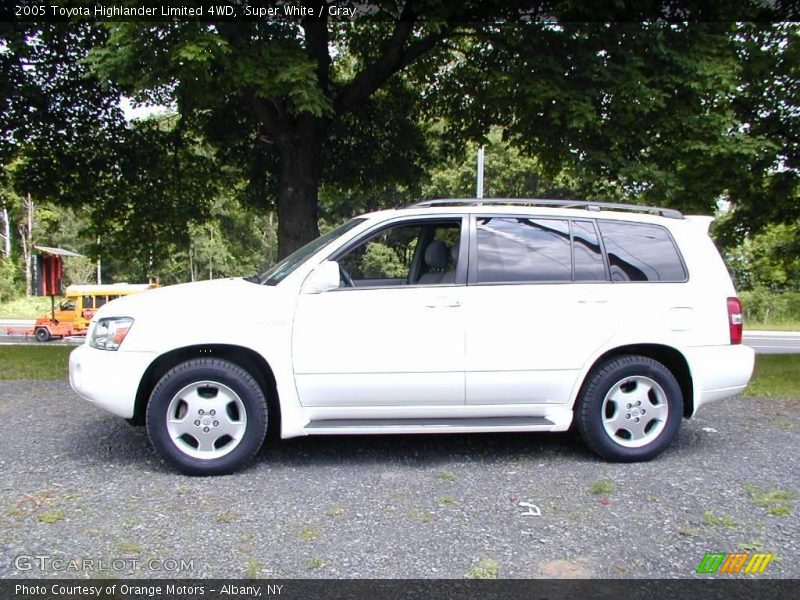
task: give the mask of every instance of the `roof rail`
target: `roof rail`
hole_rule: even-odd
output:
[[[567,208],[582,208],[590,211],[611,210],[633,211],[656,214],[667,218],[684,219],[683,214],[678,210],[667,208],[633,204],[617,203],[594,201],[572,200],[538,199],[522,199],[485,198],[481,199],[441,199],[421,201],[407,206],[404,208],[416,208],[462,206],[500,206],[505,205],[528,206],[558,207]]]

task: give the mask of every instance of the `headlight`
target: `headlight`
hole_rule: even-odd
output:
[[[92,330],[89,345],[94,348],[104,350],[117,350],[124,339],[133,323],[133,319],[128,317],[115,317],[111,318],[103,318],[96,322]]]

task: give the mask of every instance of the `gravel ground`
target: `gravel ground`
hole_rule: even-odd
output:
[[[455,578],[479,574],[503,577],[690,577],[706,552],[760,551],[776,553],[763,577],[800,577],[800,507],[796,501],[758,493],[800,488],[800,399],[738,398],[704,407],[697,419],[684,423],[678,442],[660,460],[629,466],[605,463],[592,456],[573,435],[510,434],[502,435],[314,437],[270,443],[246,471],[227,477],[191,478],[170,471],[153,452],[143,431],[80,400],[65,382],[1,381],[0,386],[0,577],[87,576],[204,577],[326,577]],[[524,501],[538,506],[541,516],[525,516]]]

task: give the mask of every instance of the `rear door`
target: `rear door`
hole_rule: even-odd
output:
[[[546,404],[567,402],[579,371],[595,350],[611,337],[616,327],[616,318],[608,274],[594,220],[500,215],[486,215],[473,218],[469,279],[465,297],[466,321],[466,404]]]

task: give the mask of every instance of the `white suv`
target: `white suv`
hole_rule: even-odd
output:
[[[702,404],[741,392],[752,374],[754,351],[741,344],[742,312],[728,273],[707,232],[711,217],[686,217],[670,209],[589,202],[528,200],[441,200],[359,216],[310,243],[259,277],[209,281],[161,288],[109,302],[95,314],[85,343],[70,356],[71,387],[86,399],[134,423],[146,424],[152,444],[167,461],[188,474],[214,474],[234,471],[256,454],[270,425],[284,438],[320,434],[566,431],[574,421],[586,444],[599,455],[614,461],[647,461],[664,451],[676,436],[683,417],[691,417]]]

